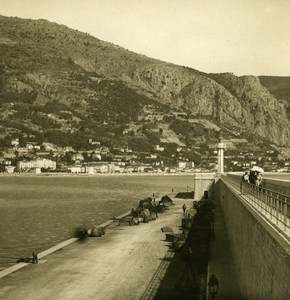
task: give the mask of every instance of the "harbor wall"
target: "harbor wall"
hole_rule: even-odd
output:
[[[216,173],[198,173],[194,174],[194,199],[195,201],[199,201],[203,196],[204,195],[204,191],[209,191],[209,197],[210,199],[214,199],[214,189],[210,188],[214,185],[213,184],[217,179]]]
[[[242,295],[242,299],[269,300],[277,299],[282,300],[290,299],[289,286],[288,286],[290,275],[289,243],[283,243],[281,237],[278,232],[274,229],[246,203],[236,193],[231,190],[219,179],[215,185],[215,201],[218,201],[223,213],[230,242],[230,245],[234,260],[236,270]]]

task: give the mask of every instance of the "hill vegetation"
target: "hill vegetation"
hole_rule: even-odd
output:
[[[77,149],[91,150],[92,146],[89,140],[99,141],[103,145],[111,147],[130,147],[135,151],[151,152],[156,145],[167,145],[168,158],[181,145],[190,149],[198,149],[189,155],[195,156],[202,149],[216,142],[220,134],[225,138],[243,138],[254,143],[272,143],[282,146],[290,146],[289,100],[289,78],[262,77],[258,78],[253,76],[237,77],[232,74],[206,74],[193,69],[164,62],[135,53],[76,30],[44,20],[28,20],[0,16],[0,125],[1,131],[0,146],[4,147],[14,138],[19,138],[21,144],[45,141],[62,147],[71,146]]]

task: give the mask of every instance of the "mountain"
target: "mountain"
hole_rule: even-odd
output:
[[[259,76],[260,83],[269,90],[272,95],[276,98],[279,99],[284,99],[288,101],[286,102],[290,102],[290,76],[286,77],[270,76]]]
[[[260,83],[269,90],[270,93],[277,99],[282,99],[286,100],[289,105],[290,102],[290,75],[289,77],[285,77],[279,76],[281,77],[275,76],[259,76]],[[288,119],[290,119],[290,109],[288,106],[287,111]]]
[[[289,95],[287,85],[271,78],[248,76],[238,77],[230,73],[208,74],[194,69],[165,62],[140,55],[110,43],[102,41],[88,34],[44,20],[32,20],[0,16],[0,125],[1,131],[0,146],[5,147],[12,138],[17,137],[23,142],[32,141],[45,141],[61,146],[73,145],[77,149],[89,148],[88,139],[100,141],[105,145],[114,146],[129,146],[138,151],[151,151],[154,145],[161,144],[192,147],[204,147],[215,141],[221,133],[225,138],[241,138],[253,143],[274,144],[280,146],[290,146]]]

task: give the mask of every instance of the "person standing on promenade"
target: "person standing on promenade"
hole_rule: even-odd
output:
[[[256,183],[257,176],[257,172],[256,172],[252,170],[251,170],[249,174],[249,183],[253,185],[257,184]]]
[[[242,180],[245,182],[249,183],[249,173],[247,170],[242,177]]]
[[[33,251],[32,256],[32,263],[37,264],[38,262],[38,255],[36,251]]]
[[[242,195],[243,191],[243,184],[245,183],[249,183],[249,178],[250,180],[249,176],[249,172],[247,171],[243,174],[242,179],[240,185],[240,191]]]
[[[256,186],[261,186],[262,181],[262,177],[261,173],[258,173],[257,175],[256,182]]]
[[[182,207],[183,211],[184,214],[186,211],[186,207],[187,209],[185,202]]]

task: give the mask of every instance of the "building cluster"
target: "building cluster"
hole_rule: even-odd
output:
[[[89,141],[89,143],[95,146],[94,150],[84,151],[76,151],[71,147],[67,147],[61,148],[49,143],[44,143],[40,145],[36,143],[29,143],[24,147],[19,147],[19,140],[14,138],[11,142],[11,147],[2,152],[0,159],[1,172],[12,173],[16,172],[21,173],[36,173],[53,172],[94,174],[99,173],[103,174],[108,173],[165,173],[192,172],[194,169],[194,162],[191,162],[186,159],[177,161],[176,165],[167,167],[159,153],[164,151],[164,147],[156,146],[155,153],[143,153],[142,154],[134,153],[130,148],[118,148],[110,149],[101,145],[99,142]]]
[[[246,150],[242,151],[239,151],[236,153],[227,154],[225,151],[225,164],[229,171],[233,171],[248,170],[255,165],[262,166],[265,171],[280,172],[290,172],[290,160],[289,156],[282,155],[280,158],[280,154],[284,151],[271,150],[261,151],[256,153]]]
[[[102,146],[100,142],[91,140],[87,141],[92,145],[93,150],[81,151],[76,151],[71,147],[67,147],[61,148],[49,143],[44,143],[40,144],[32,142],[20,147],[19,140],[16,138],[11,141],[11,147],[2,150],[0,157],[0,172],[12,173],[16,172],[27,173],[61,172],[66,173],[104,174],[109,173],[175,173],[213,171],[217,170],[218,157],[217,144],[209,144],[206,150],[198,147],[193,147],[192,151],[200,152],[199,161],[193,161],[185,156],[186,147],[177,147],[176,152],[172,157],[166,159],[164,155],[165,147],[160,145],[155,145],[153,153],[148,153],[134,152],[129,148],[110,148]],[[278,149],[274,150],[262,150],[254,153],[249,150],[245,150],[230,148],[228,144],[225,144],[224,161],[224,171],[241,171],[250,169],[254,165],[262,166],[265,171],[290,172],[290,159],[281,158],[282,150]]]

